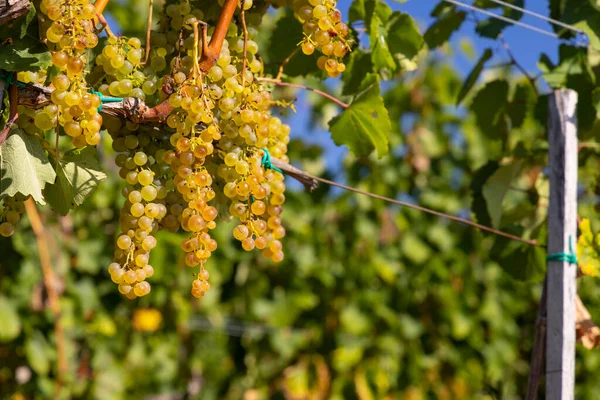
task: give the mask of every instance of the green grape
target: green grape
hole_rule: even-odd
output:
[[[9,237],[13,235],[14,233],[14,226],[11,222],[5,222],[0,224],[0,235],[4,237]]]

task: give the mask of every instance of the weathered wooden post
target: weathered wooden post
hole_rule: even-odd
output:
[[[575,307],[577,266],[565,257],[575,251],[577,236],[577,205],[578,147],[576,109],[577,101],[577,93],[571,90],[557,90],[549,97],[549,153],[550,187],[548,249],[549,258],[547,270],[547,319],[546,342],[546,398],[550,400],[565,400],[574,399],[575,347]]]

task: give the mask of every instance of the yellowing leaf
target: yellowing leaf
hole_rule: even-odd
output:
[[[581,232],[577,245],[577,254],[579,266],[583,274],[598,277],[600,276],[600,254],[598,250],[600,247],[600,234],[597,235],[595,243],[594,240],[594,235],[591,229],[590,220],[585,217],[579,225],[579,228]]]

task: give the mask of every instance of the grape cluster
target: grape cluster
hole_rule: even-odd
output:
[[[334,78],[339,76],[347,68],[342,60],[348,52],[350,48],[350,42],[346,39],[349,33],[349,28],[342,20],[342,14],[336,7],[336,0],[294,0],[293,5],[296,16],[303,24],[304,38],[301,44],[302,52],[307,55],[312,55],[317,48],[323,54],[317,59],[317,64],[320,69],[325,70],[330,77]]]
[[[142,62],[143,52],[140,39],[136,38],[131,38],[110,36],[101,53],[96,58],[96,66],[101,67],[102,71],[106,76],[107,83],[103,83],[97,90],[106,96],[121,97],[136,97],[145,101],[146,95],[153,95],[156,91],[156,82],[159,79],[148,70],[142,70]]]
[[[90,94],[84,78],[84,73],[87,61],[84,51],[95,47],[98,43],[98,38],[94,32],[94,27],[91,19],[95,17],[95,6],[86,0],[42,0],[40,8],[52,22],[46,31],[46,39],[55,46],[52,56],[52,65],[62,71],[51,80],[55,89],[51,96],[52,104],[36,112],[34,119],[35,126],[43,131],[49,130],[61,125],[67,135],[71,137],[75,147],[80,148],[90,145],[97,145],[100,141],[101,137],[99,133],[102,125],[102,117],[98,112],[98,108],[101,104],[100,98],[94,94]]]
[[[149,293],[151,288],[146,279],[154,274],[154,269],[149,263],[150,251],[158,244],[154,235],[159,229],[159,223],[167,214],[166,198],[169,193],[161,178],[164,174],[165,170],[155,158],[147,154],[151,151],[155,154],[160,152],[161,134],[154,134],[140,130],[138,125],[127,123],[125,129],[128,134],[121,137],[116,137],[113,143],[113,148],[119,152],[115,161],[120,168],[119,175],[127,181],[122,193],[126,200],[121,210],[120,219],[121,234],[117,238],[114,262],[109,267],[109,272],[113,281],[118,284],[119,292],[130,298],[140,297]]]
[[[18,194],[11,197],[5,197],[0,205],[0,236],[9,237],[14,234],[15,225],[18,223],[25,210],[23,202],[26,200],[25,196]]]

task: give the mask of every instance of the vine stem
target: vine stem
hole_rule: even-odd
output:
[[[141,65],[146,65],[148,62],[150,54],[151,46],[151,31],[153,16],[153,0],[149,0],[149,7],[147,23],[146,40],[145,50],[146,52],[144,61]]]
[[[466,219],[447,214],[424,207],[379,195],[312,175],[273,157],[271,159],[274,166],[279,168],[301,182],[308,188],[306,181],[317,181],[349,191],[401,206],[413,209],[464,224],[465,225],[519,242],[538,247],[545,247],[535,240],[528,240]]]
[[[209,44],[205,46],[199,65],[201,71],[206,73],[216,62],[220,54],[222,46],[238,3],[238,0],[225,0],[221,13],[219,17]]]
[[[242,67],[241,84],[243,89],[245,86],[245,77],[247,65],[247,51],[248,33],[245,16],[245,11],[244,7],[245,3],[245,0],[241,0],[241,21],[243,32],[244,43],[243,44],[243,54]]]
[[[286,82],[284,82],[278,79],[268,78],[257,78],[258,81],[260,81],[272,83],[278,86],[296,88],[305,90],[313,92],[322,96],[332,101],[340,106],[345,109],[349,108],[349,104],[345,103],[338,99],[334,96],[318,89],[316,89],[303,85]]]
[[[64,382],[64,377],[68,369],[65,348],[64,330],[62,325],[59,296],[55,288],[56,277],[52,268],[52,262],[44,227],[34,201],[31,197],[24,202],[25,209],[32,226],[32,229],[36,237],[44,283],[48,296],[49,307],[54,316],[54,326],[57,354],[58,373],[55,394],[59,392]]]
[[[10,132],[12,124],[16,122],[18,118],[18,88],[16,84],[10,84],[8,91],[9,92],[10,110],[9,117],[4,128],[0,132],[0,145],[5,142]]]

